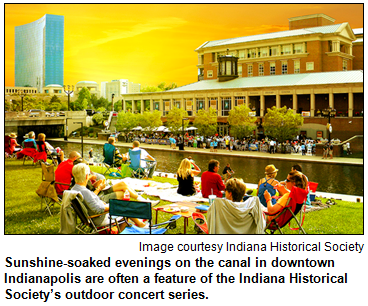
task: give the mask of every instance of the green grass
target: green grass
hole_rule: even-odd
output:
[[[33,166],[29,163],[23,166],[22,161],[12,160],[5,160],[5,234],[57,234],[60,227],[60,216],[58,213],[59,206],[55,205],[53,217],[40,208],[41,200],[35,192],[41,182],[41,170],[40,166]],[[304,228],[308,234],[363,234],[363,203],[355,203],[337,200],[335,205],[323,210],[308,213],[305,215]],[[168,234],[176,234],[183,233],[184,221],[182,217],[177,223],[177,228],[168,230]],[[153,181],[177,184],[176,179],[165,178],[161,177],[154,177]],[[189,225],[187,228],[187,234],[196,234],[193,221],[189,219]],[[160,212],[158,222],[161,222],[168,219],[171,215]],[[291,231],[287,226],[282,229],[287,234],[296,234],[298,231]],[[169,201],[161,201],[160,205],[171,204]],[[97,172],[100,172],[99,167],[90,167]],[[156,199],[158,198],[142,195],[147,198]],[[156,212],[153,210],[153,219],[154,221]]]

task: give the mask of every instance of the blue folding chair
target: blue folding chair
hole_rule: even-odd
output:
[[[153,165],[149,163],[153,163],[153,161],[147,160],[143,160],[146,161],[146,167],[142,167],[141,164],[142,159],[141,158],[141,150],[137,150],[133,151],[134,150],[129,149],[130,164],[129,167],[132,171],[132,176],[139,179],[144,178],[148,178],[149,174],[150,171],[153,166]]]
[[[106,168],[106,170],[103,174],[104,176],[107,172],[111,173],[112,171],[110,170],[115,168],[121,175],[121,172],[119,168],[119,165],[116,164],[115,155],[115,150],[116,150],[114,145],[107,143],[105,143],[103,149],[103,155],[104,157],[103,164]]]
[[[174,215],[167,221],[158,224],[152,225],[152,210],[151,203],[149,202],[128,201],[124,200],[111,199],[109,202],[110,226],[113,219],[117,220],[117,217],[124,217],[127,224],[127,227],[120,234],[164,234],[169,228],[172,229],[176,227],[176,222],[182,215]],[[133,218],[148,219],[149,224],[149,228],[140,228],[127,222],[126,218]]]

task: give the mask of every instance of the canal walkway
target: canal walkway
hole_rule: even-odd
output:
[[[212,157],[218,155],[232,156],[253,158],[266,159],[284,160],[300,162],[326,163],[340,165],[347,165],[364,166],[363,159],[358,158],[340,157],[335,157],[332,159],[324,159],[320,156],[314,156],[274,153],[276,154],[271,154],[263,152],[245,151],[233,151],[231,152],[226,150],[220,149],[216,152],[210,152],[210,149],[195,148],[189,147],[185,147],[185,152],[189,155],[194,153],[199,154],[208,155]],[[363,203],[363,196],[327,193],[317,191],[316,196],[320,198],[336,199],[340,199],[344,201],[355,202],[359,201]],[[173,151],[184,152],[177,149],[171,149],[169,145],[149,144],[141,143],[140,146],[148,151],[153,157],[157,153],[153,151]],[[84,138],[83,141],[85,148],[84,155],[87,155],[88,145],[103,145],[107,141],[90,138]],[[69,143],[81,143],[81,138],[69,138],[66,141],[62,138],[49,138],[48,141],[55,141]],[[131,148],[133,143],[118,142],[114,145],[118,147]],[[254,184],[246,183],[248,189],[256,189],[258,185]],[[155,172],[154,176],[166,176],[166,173],[161,173]],[[166,177],[173,178],[173,174],[168,173]],[[195,179],[200,180],[200,177]]]

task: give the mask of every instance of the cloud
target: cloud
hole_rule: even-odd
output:
[[[127,29],[127,24],[126,22],[119,24],[114,28],[107,31],[102,32],[105,36],[105,37],[90,41],[89,44],[90,46],[94,46],[121,39],[126,38],[133,37],[145,33],[152,31],[159,30],[171,29],[180,26],[185,25],[186,21],[180,18],[172,17],[168,17],[166,18],[156,19],[143,23],[134,24],[131,29]]]

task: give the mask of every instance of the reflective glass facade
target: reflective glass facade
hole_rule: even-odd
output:
[[[64,16],[46,14],[40,19],[25,25],[15,27],[15,86],[23,86],[28,85],[38,88],[40,93],[43,87],[53,84],[63,85],[64,49]]]

